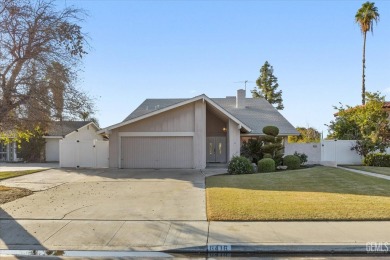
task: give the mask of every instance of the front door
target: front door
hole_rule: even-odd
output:
[[[225,163],[226,161],[226,137],[207,137],[207,142],[206,146],[207,152],[207,162],[212,162]]]

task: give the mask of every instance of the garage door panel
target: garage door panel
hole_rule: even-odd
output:
[[[122,168],[193,168],[193,141],[192,137],[122,137],[121,144],[121,164]]]

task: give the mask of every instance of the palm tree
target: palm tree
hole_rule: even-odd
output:
[[[363,3],[362,6],[357,12],[355,16],[355,22],[359,24],[363,37],[364,42],[363,45],[363,65],[362,70],[363,68],[362,77],[362,103],[364,106],[365,102],[365,57],[366,39],[366,35],[368,31],[374,32],[373,31],[373,22],[377,23],[379,20],[379,15],[377,7],[373,6],[376,4],[373,2],[368,2]]]

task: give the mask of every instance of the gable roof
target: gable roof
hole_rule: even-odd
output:
[[[244,123],[226,111],[221,107],[204,94],[203,94],[190,99],[176,99],[171,102],[167,99],[164,99],[164,102],[161,103],[161,105],[155,105],[154,109],[150,110],[148,105],[142,104],[122,122],[108,127],[97,132],[101,134],[112,129],[113,129],[129,124],[160,113],[200,100],[204,100],[230,119],[240,125],[240,128],[247,132],[251,132],[251,129]]]
[[[244,131],[249,132],[249,135],[262,135],[262,128],[269,125],[273,125],[278,127],[280,131],[280,135],[300,135],[297,131],[269,102],[262,98],[246,98],[245,103],[246,104],[245,108],[236,108],[236,97],[216,98],[209,98],[204,94],[191,99],[147,99],[120,123],[106,128],[100,131],[99,133],[112,129],[128,124],[142,119],[174,108],[183,105],[190,103],[203,98],[211,105],[215,107],[244,128]]]
[[[61,121],[63,122],[58,121],[54,121],[49,123],[48,130],[45,136],[65,136],[89,124],[92,124],[98,129],[96,125],[91,121]]]

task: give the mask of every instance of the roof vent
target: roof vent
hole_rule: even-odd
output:
[[[245,104],[246,92],[244,89],[239,89],[238,91],[237,89],[236,104],[236,108],[245,108]]]

